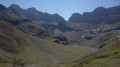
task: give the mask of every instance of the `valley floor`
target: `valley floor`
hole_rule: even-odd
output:
[[[78,59],[88,55],[93,52],[91,51],[92,50],[85,47],[78,47],[70,45],[63,45],[52,42],[48,40],[42,39],[34,36],[28,35],[27,35],[28,37],[34,45],[32,45],[26,50],[20,54],[19,53],[18,58],[25,58],[25,57],[25,56],[29,56],[30,57],[26,57],[27,61],[28,60],[33,60],[32,65],[31,64],[27,66],[30,67],[41,67],[52,66],[61,64],[68,63],[72,62]]]

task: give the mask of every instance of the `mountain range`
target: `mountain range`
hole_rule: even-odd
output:
[[[62,17],[58,14],[52,14],[46,13],[39,11],[33,7],[32,8],[24,9],[19,6],[20,5],[13,4],[7,8],[4,5],[0,4],[0,67],[87,67],[92,66],[90,67],[95,67],[100,64],[100,67],[119,67],[119,62],[120,57],[119,54],[120,30],[120,6],[117,6],[108,8],[100,7],[96,8],[93,12],[86,12],[81,15],[80,13],[73,13],[67,22],[63,17]],[[108,62],[109,60],[111,64],[106,63]],[[116,63],[112,63],[113,60]]]

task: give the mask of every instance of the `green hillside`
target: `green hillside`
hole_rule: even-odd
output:
[[[118,43],[112,46],[107,49],[104,50],[97,53],[83,58],[77,61],[73,62],[69,64],[66,64],[58,66],[56,67],[120,67],[120,42],[118,42]]]
[[[8,63],[12,63],[14,58],[16,57],[16,55],[23,51],[29,44],[30,43],[26,36],[22,33],[21,32],[16,30],[16,29],[6,22],[2,21],[0,21],[0,64],[3,63],[4,64]]]

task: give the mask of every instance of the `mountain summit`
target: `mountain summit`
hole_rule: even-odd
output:
[[[53,15],[46,13],[41,12],[37,10],[33,7],[31,8],[26,9],[28,10],[20,8],[18,5],[13,4],[9,7],[8,8],[8,9],[19,16],[23,15],[24,16],[29,19],[37,22],[42,22],[40,21],[47,22],[57,22],[59,19],[65,22],[64,18],[63,18],[57,14],[53,14]]]

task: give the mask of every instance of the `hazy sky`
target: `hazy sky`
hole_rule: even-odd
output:
[[[115,5],[120,5],[120,0],[0,0],[0,4],[2,4],[8,7],[9,6],[14,3],[15,4],[16,4],[25,9],[32,7],[34,7],[38,10],[44,12],[46,12],[52,14],[57,13],[63,17],[67,20],[73,13],[77,12],[82,14],[84,12],[89,12],[93,11],[96,7],[102,6],[107,8],[108,7],[117,6]]]

